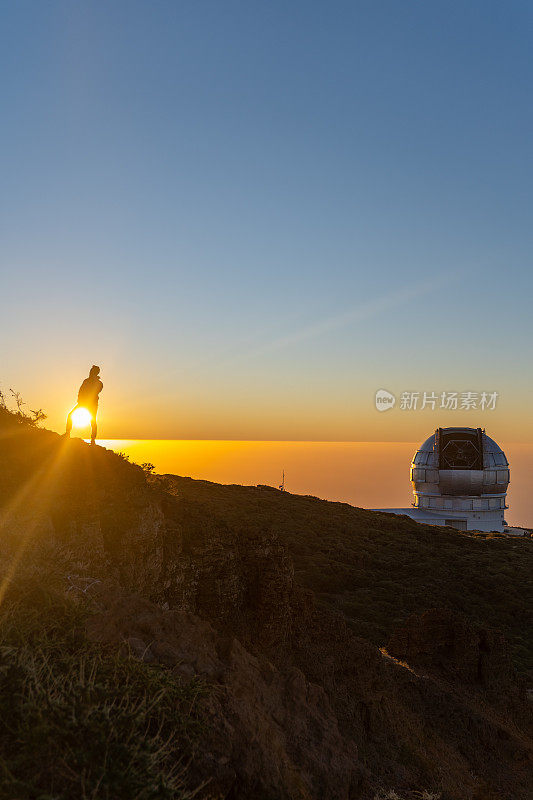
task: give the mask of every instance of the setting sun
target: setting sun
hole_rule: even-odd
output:
[[[72,422],[74,427],[78,428],[82,428],[90,425],[92,417],[89,411],[85,408],[80,407],[75,410],[72,415]]]

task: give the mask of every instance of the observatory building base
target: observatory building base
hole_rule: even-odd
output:
[[[471,531],[494,532],[507,533],[507,526],[502,513],[484,516],[473,514],[469,517],[463,512],[456,515],[452,512],[448,512],[440,514],[412,507],[410,508],[391,508],[371,509],[383,513],[389,513],[408,516],[415,521],[423,524],[439,526],[450,526],[460,530]]]

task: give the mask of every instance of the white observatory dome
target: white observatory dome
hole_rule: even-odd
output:
[[[450,428],[437,429],[422,445],[413,458],[411,470],[415,507],[428,513],[436,512],[439,517],[447,516],[446,523],[462,529],[493,530],[502,530],[505,525],[503,517],[506,507],[506,494],[510,479],[509,465],[503,450],[480,428]]]

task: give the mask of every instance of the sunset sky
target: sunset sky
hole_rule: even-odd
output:
[[[24,1],[3,4],[0,49],[2,99],[0,389],[19,389],[31,408],[44,407],[50,427],[59,431],[93,362],[103,368],[99,434],[106,438],[355,441],[421,441],[438,425],[481,425],[500,442],[533,443],[532,319],[533,171],[533,6],[527,2],[246,2]],[[373,396],[380,387],[393,392],[498,392],[495,411],[393,410],[377,413]]]

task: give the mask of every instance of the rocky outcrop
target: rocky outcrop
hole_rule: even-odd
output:
[[[356,746],[339,733],[336,718],[326,694],[321,687],[308,681],[300,669],[279,670],[265,658],[253,656],[234,637],[223,636],[193,614],[181,611],[165,611],[139,596],[127,595],[116,590],[97,586],[92,594],[102,609],[89,619],[88,632],[93,641],[125,648],[144,661],[162,663],[174,669],[177,679],[187,681],[194,677],[207,682],[211,689],[201,705],[205,734],[195,758],[195,769],[201,779],[209,778],[205,792],[211,797],[272,798],[297,800],[349,798],[359,778]]]
[[[500,632],[473,625],[462,616],[448,609],[432,609],[421,615],[412,615],[406,622],[390,639],[387,650],[391,655],[418,670],[442,677],[451,682],[481,687],[492,692],[506,694],[516,683],[508,647],[503,636]]]
[[[272,530],[251,533],[237,528],[230,528],[227,524],[208,515],[197,505],[184,503],[174,496],[163,495],[161,504],[165,522],[164,564],[160,584],[161,599],[171,607],[190,611],[210,621],[222,629],[228,628],[242,639],[266,647],[283,647],[303,624],[309,602],[308,595],[295,582],[293,561]]]
[[[340,615],[321,608],[314,612],[308,635],[294,648],[294,659],[309,679],[322,685],[328,694],[342,734],[351,736],[355,741],[363,768],[361,798],[371,800],[382,786],[397,790],[402,796],[415,786],[448,800],[529,800],[533,776],[533,753],[531,716],[520,711],[514,694],[503,691],[498,703],[484,693],[418,669],[369,644],[352,633]]]

